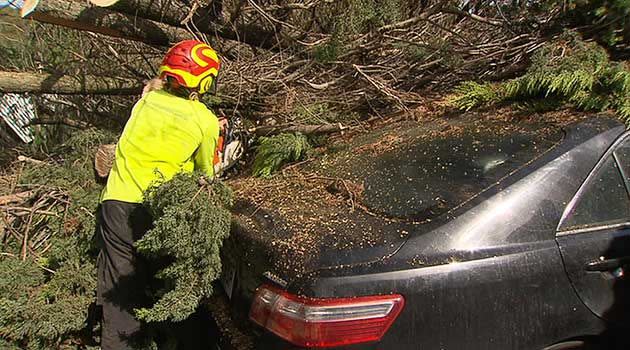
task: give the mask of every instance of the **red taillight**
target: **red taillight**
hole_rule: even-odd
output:
[[[369,296],[350,298],[314,298],[298,297],[273,286],[265,285],[257,289],[250,312],[250,319],[256,323],[295,345],[306,347],[328,347],[346,345],[380,340],[394,321],[404,306],[404,298],[400,295],[391,295]]]

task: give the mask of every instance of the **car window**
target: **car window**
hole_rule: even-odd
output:
[[[630,200],[623,178],[615,160],[611,154],[605,161],[596,173],[590,177],[580,191],[577,200],[570,211],[565,217],[560,229],[565,230],[595,227],[626,222],[630,222]]]
[[[626,137],[622,144],[614,151],[614,155],[621,169],[627,187],[630,188],[630,137]]]
[[[334,164],[334,173],[341,173],[346,178],[355,178],[361,189],[359,201],[372,212],[385,217],[416,221],[431,220],[458,206],[542,155],[563,139],[563,134],[560,129],[545,123],[530,122],[517,124],[492,120],[471,120],[464,123],[449,124],[442,130],[429,130],[417,127],[383,136],[377,143],[372,143],[369,151],[360,151]]]

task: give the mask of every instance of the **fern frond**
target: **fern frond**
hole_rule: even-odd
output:
[[[455,96],[448,102],[453,106],[461,110],[465,110],[467,111],[473,108],[500,102],[502,98],[498,89],[491,84],[468,81],[469,82],[464,82],[457,87],[455,91]]]
[[[614,107],[615,110],[617,114],[626,124],[630,124],[630,96],[626,96],[624,99],[620,99]]]
[[[584,41],[576,33],[567,32],[557,41],[544,45],[532,56],[532,63],[524,75],[506,82],[494,85],[472,82],[467,82],[460,85],[456,91],[456,97],[453,104],[460,109],[468,110],[477,106],[509,100],[517,103],[517,107],[528,108],[535,106],[544,107],[538,102],[543,98],[568,102],[581,110],[600,111],[613,108],[622,119],[627,120],[630,116],[630,70],[624,63],[611,63],[606,51],[596,43]]]
[[[282,165],[286,163],[300,160],[304,158],[311,147],[306,136],[296,132],[296,134],[282,134],[269,137],[261,137],[257,147],[253,167],[253,176],[267,178],[272,176]]]
[[[592,92],[580,91],[569,98],[569,101],[573,103],[577,107],[582,110],[589,111],[602,111],[607,109],[611,107],[611,101],[607,96],[603,96]]]

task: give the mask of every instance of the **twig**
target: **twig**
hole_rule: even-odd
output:
[[[33,190],[29,190],[31,191],[26,191],[18,193],[2,196],[0,198],[0,205],[5,205],[11,203],[21,202],[32,197],[36,192]]]
[[[21,162],[28,162],[33,164],[40,165],[46,164],[46,162],[38,160],[28,157],[21,155],[16,159]]]
[[[442,9],[442,12],[447,13],[453,14],[470,18],[476,21],[498,27],[503,27],[504,22],[498,20],[486,18],[473,13],[465,12],[453,7],[447,7]]]
[[[15,213],[12,215],[17,216],[23,216],[32,213],[50,216],[54,216],[58,217],[58,213],[52,212],[53,211],[38,210],[34,210],[31,208],[22,207],[0,206],[1,209],[4,209],[8,211],[13,211],[24,212],[24,214],[19,214]]]
[[[95,218],[94,214],[91,211],[84,207],[80,207],[80,209],[86,212],[90,217]]]
[[[24,230],[24,234],[23,238],[21,255],[22,261],[26,260],[28,243],[28,236],[33,216],[33,215],[32,211],[31,213],[28,220],[26,225],[26,229]]]
[[[56,271],[53,270],[39,264],[37,266],[48,272],[52,274],[56,274]]]
[[[407,110],[406,106],[403,102],[401,98],[391,92],[389,88],[388,88],[383,84],[377,81],[373,78],[368,75],[357,65],[353,64],[353,68],[360,74],[369,82],[380,92],[389,97],[393,99],[405,110]]]
[[[283,133],[293,133],[297,132],[308,135],[326,134],[343,131],[349,128],[339,123],[334,124],[310,125],[287,125],[287,124],[276,126],[262,126],[248,129],[249,132],[258,136],[265,136]]]

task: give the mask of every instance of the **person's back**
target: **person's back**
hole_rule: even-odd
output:
[[[142,202],[142,192],[154,183],[171,179],[176,173],[197,170],[202,171],[209,176],[213,175],[212,159],[219,132],[219,125],[216,116],[200,102],[179,97],[162,90],[148,92],[134,107],[130,118],[117,144],[115,162],[109,176],[106,188],[101,200],[118,200],[126,202],[137,203]]]

